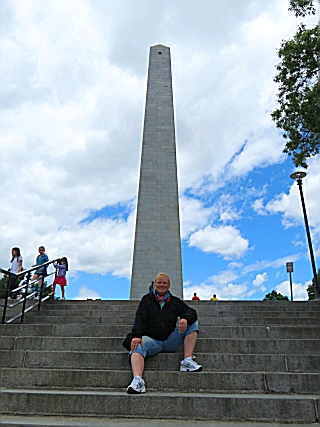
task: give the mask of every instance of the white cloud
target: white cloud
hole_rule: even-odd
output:
[[[256,277],[253,281],[252,283],[255,288],[260,288],[258,289],[262,292],[265,292],[267,289],[265,285],[264,284],[268,279],[267,273],[265,272],[261,274],[260,273],[256,275]],[[252,289],[250,296],[254,294],[256,290]]]
[[[180,206],[181,228],[181,237],[184,239],[188,237],[190,233],[206,225],[209,221],[214,211],[213,207],[208,208],[204,207],[204,204],[199,200],[194,198],[186,197],[180,197]]]
[[[266,127],[264,127],[262,131],[257,133],[244,147],[240,154],[234,159],[230,167],[230,175],[244,175],[258,167],[265,167],[277,163],[283,162],[286,157],[282,152],[283,147],[283,143],[278,134],[271,124],[269,124],[270,129],[269,134],[266,135]],[[272,142],[273,139],[276,142]]]
[[[232,269],[237,268],[239,268],[243,266],[243,264],[241,262],[237,261],[232,261],[234,262],[230,262],[228,265],[228,267]]]
[[[223,212],[221,214],[219,219],[221,220],[219,221],[225,222],[234,221],[239,219],[240,217],[239,211],[238,213],[237,211],[230,209],[232,210],[226,210]]]
[[[285,268],[286,264],[286,262],[294,262],[299,260],[303,258],[306,254],[302,253],[298,253],[294,254],[289,254],[284,257],[278,258],[271,260],[264,260],[255,262],[252,264],[247,265],[242,269],[243,273],[244,274],[248,274],[246,273],[264,270],[271,267],[272,268],[277,269],[281,267]]]
[[[235,272],[230,270],[225,270],[227,271],[221,271],[216,275],[214,275],[210,276],[209,281],[213,283],[213,284],[224,285],[225,285],[233,281],[238,278],[238,276]]]
[[[79,224],[69,228],[62,229],[56,236],[52,236],[51,243],[52,241],[51,253],[58,250],[58,256],[61,252],[70,254],[70,263],[75,270],[101,274],[111,273],[115,276],[129,278],[131,273],[132,243],[133,239],[132,235],[133,225],[132,217],[129,221],[97,219],[88,224]],[[75,235],[77,240],[73,240]]]
[[[256,200],[254,207],[255,211],[261,214],[276,214],[281,213],[283,216],[283,225],[288,227],[303,223],[304,224],[303,214],[301,204],[301,200],[298,186],[296,182],[292,180],[292,184],[289,190],[289,193],[282,193],[270,200],[264,207],[261,199]],[[320,240],[320,205],[318,201],[319,197],[320,181],[320,159],[319,156],[314,158],[310,162],[310,166],[307,171],[307,175],[302,181],[302,189],[306,207],[309,225],[313,228],[314,237],[317,241]]]
[[[131,274],[131,264],[133,247],[134,213],[132,213],[127,220],[119,219],[114,220],[110,219],[99,218],[89,222],[70,224],[61,227],[56,232],[53,227],[59,227],[55,223],[49,230],[45,228],[45,215],[43,218],[43,234],[40,228],[36,229],[36,220],[34,226],[34,234],[29,237],[27,228],[21,229],[22,234],[16,241],[21,250],[24,261],[24,268],[28,268],[34,263],[38,246],[41,244],[45,245],[47,255],[52,259],[65,255],[68,257],[70,268],[69,276],[75,275],[77,270],[89,273],[97,273],[103,275],[109,273],[117,277],[125,277],[129,278]],[[0,227],[4,241],[12,241],[12,237],[10,236],[11,228]],[[4,248],[2,246],[2,259],[8,259],[8,268],[9,266],[9,253],[4,252]],[[24,222],[21,224],[28,224]]]
[[[261,274],[257,274],[255,280],[254,278],[253,282],[252,282],[254,286],[259,287],[265,282],[268,280],[267,273],[265,272]]]
[[[253,202],[252,207],[255,212],[261,215],[267,215],[267,213],[264,206],[263,198],[258,198]]]
[[[192,247],[196,247],[201,250],[208,253],[216,253],[223,257],[227,260],[241,258],[248,249],[249,244],[248,240],[242,237],[239,230],[232,226],[225,226],[217,227],[207,226],[207,227],[192,234],[189,240],[189,245]]]
[[[179,142],[180,167],[183,178],[180,186],[200,185],[202,181],[199,171],[206,177],[210,174],[213,180],[217,181],[220,173],[226,174],[226,166],[230,165],[227,173],[233,176],[244,175],[254,168],[261,167],[283,161],[285,157],[282,153],[283,140],[271,122],[270,113],[275,105],[276,86],[270,77],[274,72],[274,66],[278,61],[275,48],[281,41],[285,33],[290,33],[294,27],[294,19],[290,19],[284,3],[272,3],[271,8],[277,7],[277,12],[271,15],[268,7],[260,12],[248,3],[248,9],[244,8],[244,14],[250,10],[256,12],[233,29],[232,41],[227,37],[224,44],[212,40],[212,49],[208,52],[202,48],[193,52],[188,48],[188,53],[177,60],[189,59],[184,65],[183,77],[189,75],[191,80],[187,82],[188,91],[179,92],[176,94],[179,105],[187,107],[179,110],[179,117],[187,123],[187,116],[193,119],[182,135],[183,142]],[[210,79],[204,81],[203,76],[209,71]],[[180,73],[176,72],[176,79],[180,87]],[[183,100],[194,98],[193,104]],[[228,10],[224,8],[224,12],[228,14]],[[229,14],[233,16],[231,9]]]
[[[85,286],[82,286],[79,291],[78,294],[72,299],[78,300],[97,299],[101,299],[101,296],[97,292],[90,289]]]
[[[104,29],[97,24],[96,16],[86,1],[62,3],[31,1],[11,1],[6,8],[11,10],[11,23],[2,47],[2,55],[6,69],[1,102],[2,111],[1,118],[1,197],[7,201],[1,211],[0,232],[1,238],[0,259],[9,259],[9,248],[18,245],[22,250],[26,266],[33,264],[38,244],[45,244],[50,258],[67,253],[73,269],[104,274],[110,272],[116,276],[130,277],[134,225],[133,216],[127,221],[108,219],[83,222],[89,214],[93,218],[96,211],[122,202],[118,210],[132,210],[131,204],[137,190],[139,157],[144,90],[144,80],[111,64],[106,57],[107,45],[103,43]],[[18,219],[12,215],[13,210],[19,211]]]
[[[307,283],[309,284],[295,283],[292,284],[293,294],[293,300],[308,300],[308,295],[306,290],[308,286],[311,282]],[[288,296],[289,299],[291,299],[290,282],[288,281],[284,281],[275,287],[275,290],[285,296]]]

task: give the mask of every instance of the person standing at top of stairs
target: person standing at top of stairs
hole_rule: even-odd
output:
[[[12,248],[12,253],[11,266],[10,270],[12,273],[17,274],[22,271],[23,266],[22,268],[23,259],[21,255],[20,249],[21,248],[16,247]],[[16,283],[17,279],[13,277],[10,278],[9,285],[7,286],[10,286],[10,291],[15,288]],[[10,301],[13,297],[13,294],[11,291],[8,298]],[[17,295],[18,300],[20,297],[20,295]]]
[[[43,278],[46,274],[46,266],[42,267],[37,268],[31,279],[32,283],[35,280],[39,279],[38,282],[38,294],[37,298],[39,298],[40,293],[40,289],[42,285]],[[49,259],[46,253],[45,252],[45,247],[41,245],[38,249],[39,253],[39,254],[36,258],[36,263],[33,267],[42,265],[43,264],[49,261]]]
[[[54,267],[58,270],[57,275],[53,283],[52,288],[52,297],[54,300],[54,298],[55,291],[57,283],[61,288],[62,300],[65,300],[65,286],[67,286],[66,273],[68,270],[68,262],[66,257],[63,257],[60,259],[55,263],[54,262]]]
[[[124,343],[125,347],[130,351],[130,359],[133,376],[134,377],[127,389],[127,393],[134,394],[145,393],[146,390],[144,381],[142,377],[144,369],[144,359],[148,356],[153,356],[161,352],[174,352],[184,344],[184,359],[180,364],[180,372],[196,372],[202,370],[202,366],[197,363],[193,354],[197,339],[199,330],[196,311],[181,300],[170,293],[170,278],[164,273],[159,273],[155,279],[154,290],[143,296],[137,310],[131,336],[130,333]],[[178,326],[176,326],[178,318],[180,318]]]

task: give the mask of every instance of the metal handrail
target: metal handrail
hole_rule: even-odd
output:
[[[15,320],[21,317],[21,323],[23,323],[24,318],[24,314],[36,307],[40,310],[41,302],[45,301],[51,297],[51,295],[47,295],[46,297],[42,298],[43,291],[51,285],[44,286],[44,278],[57,273],[56,271],[51,273],[47,274],[47,266],[54,263],[58,261],[58,259],[54,259],[56,260],[49,261],[40,265],[36,265],[29,269],[16,274],[4,269],[0,269],[0,272],[4,274],[9,276],[5,297],[5,301],[3,305],[2,323],[11,323]],[[23,304],[21,312],[6,321],[5,320],[7,308],[12,308],[22,303]],[[8,300],[10,293],[18,291],[23,289],[24,290],[22,298],[18,301],[12,304],[8,305]],[[11,289],[11,285],[12,281],[16,281],[19,277],[27,275],[26,282],[20,285],[13,289]],[[28,288],[30,284],[36,283],[41,280],[40,294],[39,290],[35,291],[28,295]],[[26,308],[26,301],[31,298],[39,293],[39,300],[34,304]],[[39,275],[37,279],[30,281],[32,271],[42,269],[40,268],[44,268],[43,273]]]

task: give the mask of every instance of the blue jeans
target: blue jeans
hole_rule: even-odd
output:
[[[137,348],[134,352],[141,354],[144,358],[148,356],[153,356],[161,352],[174,352],[180,348],[183,345],[185,337],[192,333],[196,331],[199,332],[198,322],[197,321],[190,325],[187,325],[187,330],[183,333],[179,333],[177,325],[174,330],[165,341],[159,341],[147,336],[143,336],[142,339],[143,347],[139,344]],[[131,355],[133,352],[132,350],[129,354]]]

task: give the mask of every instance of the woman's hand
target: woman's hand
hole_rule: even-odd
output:
[[[140,338],[133,338],[131,342],[131,350],[134,351],[136,350],[139,344],[142,346],[143,346],[142,339]]]
[[[180,333],[184,333],[186,331],[187,327],[187,321],[186,319],[182,319],[180,321],[179,320],[178,329]]]

